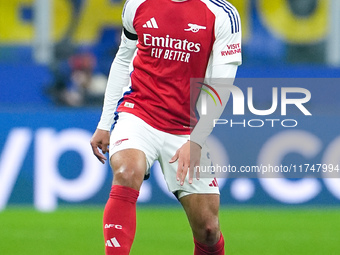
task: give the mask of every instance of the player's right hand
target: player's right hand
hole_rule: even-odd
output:
[[[96,130],[91,139],[90,142],[94,155],[97,157],[100,162],[104,164],[107,159],[103,154],[109,152],[109,148],[108,148],[110,140],[110,132],[105,130],[97,129]],[[102,153],[98,150],[101,149]]]

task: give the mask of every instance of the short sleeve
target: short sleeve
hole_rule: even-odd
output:
[[[224,8],[220,8],[220,9],[216,16],[215,29],[215,41],[213,47],[213,61],[212,65],[230,64],[231,63],[238,65],[241,65],[242,61],[242,47],[241,42],[242,38],[241,27],[241,23],[239,15],[237,11],[234,7],[230,5],[229,7]]]

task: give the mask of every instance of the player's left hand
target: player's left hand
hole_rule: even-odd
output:
[[[177,172],[176,176],[178,182],[179,180],[182,187],[184,183],[184,181],[189,171],[189,184],[193,184],[193,178],[195,171],[196,166],[199,166],[200,162],[201,152],[201,146],[196,143],[191,141],[187,141],[186,143],[179,148],[169,162],[169,163],[173,163],[177,161],[178,159],[178,165]],[[199,173],[197,170],[196,175],[196,179],[199,180]]]

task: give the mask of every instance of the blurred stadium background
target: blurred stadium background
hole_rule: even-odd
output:
[[[106,78],[120,40],[121,23],[120,18],[124,2],[119,0],[0,0],[0,248],[0,254],[8,255],[25,254],[102,254],[101,217],[103,207],[107,199],[112,177],[108,164],[102,166],[91,153],[89,141],[100,117]],[[289,116],[299,121],[299,126],[293,129],[264,127],[260,129],[218,127],[209,141],[219,163],[227,165],[255,165],[263,163],[302,164],[340,164],[340,104],[338,99],[340,71],[340,0],[230,0],[240,11],[243,28],[243,64],[239,69],[238,78],[312,78],[312,80],[301,80],[302,86],[311,91],[312,99],[316,98],[316,105],[310,105],[317,112],[309,119],[304,116]],[[339,254],[340,246],[340,174],[335,172],[335,178],[306,178],[296,179],[240,178],[219,180],[221,191],[221,225],[226,237],[229,254]],[[192,254],[191,234],[184,215],[174,197],[168,193],[157,164],[153,167],[151,179],[144,183],[139,200],[138,229],[132,254]],[[271,100],[270,94],[258,98],[260,104]]]

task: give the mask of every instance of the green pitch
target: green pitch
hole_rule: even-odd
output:
[[[340,209],[292,209],[239,207],[237,208],[222,208],[220,213],[221,225],[225,238],[228,255],[314,255],[338,255],[340,251]],[[89,255],[104,254],[103,240],[101,226],[102,208],[91,207],[77,208],[63,208],[53,213],[46,214],[37,212],[32,209],[16,207],[7,209],[0,213],[0,255]],[[135,242],[132,249],[131,255],[188,255],[193,254],[192,236],[183,211],[179,208],[139,207],[138,212],[138,225]]]

